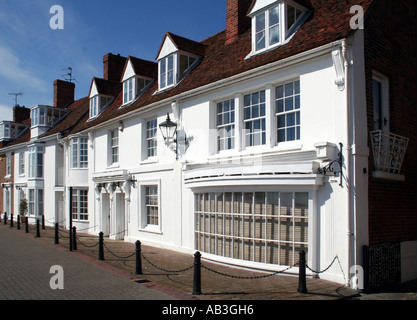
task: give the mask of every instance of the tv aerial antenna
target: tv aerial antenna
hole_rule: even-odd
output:
[[[65,74],[61,76],[64,77],[65,81],[67,81],[71,82],[75,81],[79,82],[74,78],[73,79],[72,69],[73,71],[72,67],[68,67],[68,68],[62,70],[67,71],[65,70],[69,71]]]
[[[14,98],[15,102],[15,106],[19,105],[18,104],[17,102],[18,100],[18,96],[23,96],[23,92],[21,91],[17,92],[19,93],[9,93],[9,95],[13,95],[15,96]]]

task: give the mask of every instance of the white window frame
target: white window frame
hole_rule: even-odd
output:
[[[238,105],[236,106],[235,98],[231,98],[220,101],[216,103],[215,111],[216,131],[216,152],[219,153],[235,149],[236,145],[236,118],[238,111]],[[225,110],[227,104],[228,106],[228,110]],[[230,131],[226,130],[230,129]]]
[[[23,151],[19,153],[19,176],[25,176],[25,151],[24,153]]]
[[[138,227],[140,231],[143,231],[162,234],[162,229],[161,198],[161,183],[159,179],[157,180],[150,180],[146,181],[144,180],[139,182],[138,189],[138,197],[140,201],[138,203],[139,220],[139,225]],[[146,192],[148,187],[152,187],[156,188],[157,192],[157,205],[151,205],[147,203],[147,196]],[[148,224],[148,209],[149,207],[157,208],[158,211],[157,216],[158,224]]]
[[[116,128],[117,129],[109,130],[108,135],[108,165],[110,166],[114,166],[119,164],[120,158],[119,146],[120,144],[119,138],[120,138],[118,129]]]
[[[314,244],[310,241],[313,228],[313,212],[312,193],[306,190],[300,190],[285,188],[281,191],[274,188],[261,187],[254,189],[253,187],[247,188],[242,187],[229,190],[209,188],[194,193],[194,215],[195,249],[206,253],[215,255],[224,259],[238,259],[239,261],[252,263],[271,264],[282,267],[295,265],[298,260],[297,247],[305,247],[311,257],[314,251]],[[278,251],[276,255],[276,263],[268,262],[268,244],[274,244],[278,246]],[[286,239],[281,237],[280,225],[290,222],[292,227],[291,232],[286,235],[291,237]],[[292,253],[291,260],[283,261],[279,251],[283,247],[290,247],[288,252]],[[267,225],[270,219],[274,219],[276,226],[279,231],[268,236]],[[258,261],[255,252],[257,243],[263,245],[262,250],[263,254],[257,257],[264,261]],[[296,219],[304,221],[307,225],[302,229],[296,230]],[[291,195],[290,207],[284,206],[283,198],[289,200],[288,195]],[[251,250],[245,255],[244,249],[245,243],[250,245]],[[298,211],[296,200],[297,196],[306,201],[298,204]],[[226,202],[226,195],[230,196]],[[298,235],[295,231],[301,231]],[[229,247],[225,246],[228,241]],[[298,240],[295,235],[300,236]],[[239,204],[238,209],[235,203]],[[264,200],[259,203],[259,199]],[[220,246],[218,242],[223,242]],[[251,204],[245,207],[247,203]]]
[[[90,98],[89,117],[89,119],[93,119],[99,116],[100,113],[113,101],[114,97],[107,96],[99,94],[97,94]]]
[[[374,92],[374,81],[378,82],[380,85],[380,108],[378,117],[382,117],[384,119],[378,119],[378,126],[375,121],[375,114],[376,110],[374,105],[373,108],[373,130],[380,130],[388,132],[390,131],[390,127],[389,94],[389,78],[379,72],[373,71],[372,78],[372,86]],[[373,106],[375,101],[375,94],[373,91]]]
[[[72,219],[75,221],[88,221],[89,217],[88,208],[88,188],[73,188],[72,193],[71,205],[72,209]],[[84,199],[84,201],[81,200]]]
[[[44,166],[44,147],[42,146],[31,146],[28,148],[29,160],[29,170],[28,177],[32,179],[41,178],[43,178]]]
[[[71,168],[74,169],[87,169],[88,167],[88,137],[76,137],[71,139]],[[82,151],[86,152],[82,155]]]
[[[10,178],[12,174],[12,153],[7,153],[6,156],[6,174],[5,178]]]
[[[166,56],[162,58],[158,61],[158,86],[159,90],[162,90],[170,88],[178,84],[192,69],[196,65],[199,60],[199,56],[182,51],[177,51]],[[181,66],[181,57],[185,57],[184,56],[188,58],[187,68],[180,70]],[[171,58],[172,60],[172,69],[168,69],[168,63]],[[172,82],[168,82],[169,76],[172,72]]]
[[[301,25],[301,17],[304,15],[305,11],[302,7],[292,1],[288,1],[289,3],[285,1],[280,1],[282,2],[274,3],[260,11],[259,10],[251,15],[252,21],[252,50],[251,55],[263,52],[276,47],[283,44],[287,43],[295,32],[297,28]],[[279,42],[270,43],[270,30],[278,24],[270,25],[270,12],[278,7],[278,14],[279,20],[278,25]],[[257,49],[257,33],[258,35],[256,24],[257,20],[263,15],[265,19],[265,25],[263,30],[265,42],[265,46],[261,48]],[[290,6],[294,8],[300,12],[299,16],[295,18],[293,25],[288,28],[287,23],[287,11],[288,13],[287,7]]]
[[[154,79],[142,77],[134,76],[133,76],[123,81],[123,102],[122,106],[130,103],[136,100],[140,95],[144,91],[145,91],[154,80]]]
[[[286,81],[276,86],[275,87],[274,103],[272,104],[274,109],[273,113],[275,117],[276,145],[288,142],[292,142],[301,140],[301,88],[299,78],[294,80]],[[288,140],[288,132],[290,132],[294,129],[294,139]],[[292,94],[287,94],[286,88],[292,83]],[[285,131],[284,135],[285,139],[281,141],[279,139],[280,136],[279,131]],[[281,86],[283,89],[283,96],[278,95],[278,91]],[[279,118],[283,119],[284,126],[280,126]],[[290,120],[293,115],[294,119]],[[290,110],[290,103],[292,107]],[[296,89],[298,85],[298,91]]]
[[[158,145],[157,140],[158,132],[158,128],[157,117],[149,119],[146,121],[145,136],[146,141],[145,143],[146,149],[145,158],[147,159],[151,159],[157,157],[157,147]],[[150,127],[150,124],[154,124],[154,127]]]
[[[44,211],[44,189],[40,188],[28,188],[28,215],[32,217],[38,217],[43,215]]]
[[[243,123],[242,132],[242,140],[245,148],[261,147],[267,145],[267,135],[268,127],[267,118],[268,98],[265,89],[259,89],[243,95],[242,119]],[[254,94],[259,94],[258,103],[254,103],[252,99]],[[246,97],[250,95],[250,104],[246,106]],[[254,125],[259,121],[260,123],[260,129],[256,130]],[[252,129],[246,129],[246,125],[249,123],[252,123]],[[254,110],[256,110],[256,106],[258,106],[258,116],[254,115]],[[246,113],[248,109],[250,113],[250,117],[246,118]],[[256,139],[259,134],[260,136],[260,141],[258,144]],[[264,103],[261,99],[262,95],[264,96]],[[262,105],[263,105],[264,113],[262,116]]]

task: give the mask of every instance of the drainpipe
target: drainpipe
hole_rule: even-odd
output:
[[[347,126],[346,137],[347,141],[346,148],[346,154],[345,163],[346,167],[347,189],[348,200],[347,205],[347,229],[346,233],[347,239],[347,264],[348,268],[347,272],[346,285],[349,286],[350,282],[350,270],[352,263],[352,255],[353,251],[352,244],[352,207],[353,209],[352,201],[352,197],[354,185],[352,167],[352,150],[351,127],[352,123],[351,114],[350,83],[349,71],[350,73],[349,62],[347,53],[347,49],[346,38],[342,42],[342,55],[344,63],[345,78],[346,98],[346,106]]]

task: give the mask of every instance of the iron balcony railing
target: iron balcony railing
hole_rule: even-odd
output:
[[[406,150],[408,145],[409,139],[405,137],[388,132],[380,130],[376,131],[373,131],[370,133],[371,139],[375,170],[395,174],[399,174],[400,172]]]

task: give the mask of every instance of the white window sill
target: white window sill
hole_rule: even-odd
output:
[[[155,155],[154,157],[150,157],[145,159],[140,162],[140,164],[146,165],[147,164],[155,164],[159,162],[158,158]]]
[[[157,234],[161,234],[162,236],[162,232],[159,226],[155,225],[148,225],[146,226],[138,229],[139,231],[144,232],[152,233]]]

